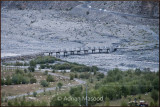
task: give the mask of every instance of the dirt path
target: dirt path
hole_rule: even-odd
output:
[[[77,84],[68,84],[61,87],[71,87],[84,84],[87,83],[85,81],[78,79],[73,79],[77,82],[79,83]],[[29,95],[33,95],[33,92],[31,92],[27,94],[27,93],[22,94],[13,96],[8,96],[7,99],[9,100],[20,97]],[[48,74],[52,75],[63,78],[68,79],[69,79],[69,77],[60,75],[58,74],[53,73],[49,72]],[[51,87],[49,88],[45,88],[46,91],[56,90],[56,87]],[[34,92],[37,92],[39,95],[39,93],[43,93],[44,91],[44,89],[41,89]],[[45,72],[42,70],[40,71],[35,71],[38,72],[43,72],[41,73]]]

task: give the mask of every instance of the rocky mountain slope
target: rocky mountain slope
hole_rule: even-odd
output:
[[[155,70],[159,69],[159,19],[156,17],[154,17],[148,13],[144,14],[142,11],[141,7],[143,4],[145,8],[146,3],[132,1],[128,2],[118,2],[120,1],[112,2],[88,2],[66,1],[62,2],[58,1],[49,1],[45,2],[41,1],[37,2],[31,1],[24,2],[12,1],[2,2],[1,25],[2,29],[1,30],[1,51],[2,57],[8,56],[19,55],[26,55],[41,52],[63,49],[72,49],[94,47],[108,47],[112,48],[115,44],[122,48],[126,48],[128,49],[117,50],[116,52],[108,54],[93,55],[81,56],[71,56],[64,59],[66,60],[86,64],[99,66],[104,69],[111,69],[117,67],[124,69],[135,68],[144,68],[148,67]],[[159,13],[157,9],[155,9],[154,14]],[[22,7],[25,3],[27,5],[23,8],[19,8],[19,6]],[[112,9],[108,6],[115,4]],[[122,7],[118,6],[121,4]],[[157,4],[153,4],[157,6]]]
[[[86,1],[82,2],[78,1],[2,1],[2,7],[4,7],[10,9],[44,9],[48,9],[65,10],[70,10],[80,4],[85,3],[83,4],[88,4],[94,8],[98,8],[105,9],[112,11],[116,11],[124,13],[137,14],[153,17],[159,17],[159,2],[153,1]]]

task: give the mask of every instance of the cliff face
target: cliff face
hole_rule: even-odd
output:
[[[48,9],[63,10],[69,10],[82,3],[78,2],[79,1],[3,1],[2,3],[2,7],[4,7],[10,9],[18,9],[22,10],[27,9],[37,9],[35,10],[40,9]]]
[[[93,1],[95,2],[91,2],[90,5],[95,8],[99,8],[106,9],[108,10],[121,12],[126,13],[136,14],[141,15],[155,17],[159,17],[159,2],[151,1]]]
[[[65,10],[70,10],[80,4],[85,3],[95,8],[100,8],[109,10],[114,11],[122,12],[124,13],[137,14],[147,16],[159,17],[159,2],[151,1],[93,1],[87,2],[89,1],[84,2],[74,1],[3,1],[1,6],[10,9],[44,9],[48,9]]]

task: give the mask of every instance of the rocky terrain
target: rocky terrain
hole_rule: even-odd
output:
[[[48,2],[40,1],[39,2],[33,1],[24,2],[14,1],[9,1],[7,2],[2,2],[1,25],[2,30],[1,33],[1,54],[2,58],[9,56],[35,54],[39,52],[43,52],[48,51],[62,49],[71,49],[93,47],[114,47],[116,43],[116,45],[121,48],[127,48],[125,49],[120,49],[115,52],[108,54],[89,55],[83,56],[70,56],[62,59],[66,60],[85,64],[90,65],[96,65],[101,68],[101,71],[105,71],[117,67],[122,69],[149,68],[152,70],[158,70],[159,68],[159,6],[158,2],[126,1],[114,1],[116,2],[108,1],[103,2],[101,1],[86,2],[66,1],[60,2],[62,1],[46,1]]]

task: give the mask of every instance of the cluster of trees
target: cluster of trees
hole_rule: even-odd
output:
[[[38,57],[34,59],[29,62],[29,68],[28,68],[30,72],[34,72],[35,70],[36,64],[41,64],[40,67],[42,69],[46,68],[50,68],[53,67],[48,64],[49,63],[54,63],[56,61],[61,61],[61,60],[51,56],[38,56]]]
[[[69,93],[65,93],[65,94],[58,95],[51,99],[50,104],[50,106],[80,106],[80,102],[82,101],[69,100],[66,100],[66,98],[71,98],[71,100],[74,96],[74,98],[77,97],[81,97],[82,95],[81,94],[83,89],[82,86],[77,86],[79,87],[74,87],[70,89]],[[61,98],[61,100],[58,99]]]
[[[26,62],[23,63],[21,62],[16,61],[16,63],[14,63],[14,66],[27,66],[30,65]]]
[[[35,57],[34,61],[36,64],[40,64],[53,63],[56,61],[60,61],[60,59],[58,59],[52,56],[40,56],[36,58]]]
[[[48,103],[45,101],[29,101],[25,99],[27,98],[23,97],[23,99],[17,99],[17,98],[14,100],[9,100],[8,102],[8,106],[48,106]]]
[[[82,64],[73,63],[69,62],[65,62],[67,63],[59,64],[52,65],[46,64],[41,64],[40,67],[42,69],[47,68],[51,68],[55,70],[63,70],[70,69],[72,73],[73,72],[75,71],[80,72],[94,72],[98,71],[98,67],[94,66],[90,67]]]
[[[83,73],[82,72],[79,76],[79,78],[85,79],[89,79],[91,75],[91,74],[87,72]]]
[[[108,72],[107,75],[100,84],[102,85],[104,85],[98,88],[104,97],[105,99],[106,95],[110,100],[114,99],[118,99],[122,97],[122,96],[126,97],[128,95],[144,94],[145,93],[150,92],[154,89],[159,90],[159,81],[158,72],[144,71],[143,71],[139,69],[134,70],[122,71],[118,69],[115,69]],[[97,88],[97,86],[94,87]]]
[[[106,76],[98,73],[96,76],[98,78],[104,78],[100,80],[102,81],[98,81],[94,88],[88,90],[88,97],[103,97],[103,101],[105,101],[105,104],[108,105],[110,100],[114,100],[119,99],[123,97],[127,97],[129,95],[133,95],[142,94],[146,93],[151,92],[151,97],[153,100],[150,105],[157,105],[158,98],[159,82],[159,72],[152,72],[149,70],[139,70],[141,69],[132,70],[122,71],[118,69],[114,69],[107,72],[109,73]],[[73,106],[80,105],[85,106],[85,100],[72,102],[73,101],[68,102],[62,101],[58,101],[54,98],[53,97],[50,104],[54,106],[61,106],[71,104],[71,105],[76,104]],[[86,96],[86,94],[85,89],[84,91],[82,87],[73,87],[75,88],[71,88],[68,94],[67,93],[68,97],[81,97],[81,98]],[[91,106],[101,102],[102,101],[88,101],[88,105]],[[122,101],[121,104],[123,106],[127,106],[128,104],[126,102]]]
[[[23,62],[16,61],[15,63],[3,63],[3,65],[7,65],[7,66],[11,65],[18,66],[28,66],[30,65],[26,62],[23,63]]]
[[[41,82],[40,82],[43,87],[48,87],[49,86],[49,82],[55,82],[55,78],[54,80],[53,76],[49,75],[48,74],[46,80],[41,80]]]
[[[151,98],[152,98],[154,102],[152,102],[151,101],[150,106],[158,106],[157,100],[158,102],[158,97],[159,95],[157,90],[152,90],[151,94]]]
[[[1,85],[5,85],[20,84],[25,84],[32,83],[30,84],[35,83],[37,82],[36,78],[35,78],[30,74],[32,73],[26,73],[22,70],[18,69],[16,69],[15,73],[11,76],[8,75],[6,78],[7,79],[1,78]]]

